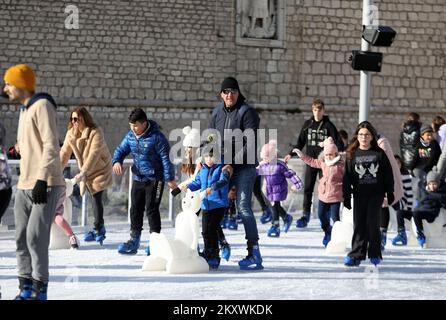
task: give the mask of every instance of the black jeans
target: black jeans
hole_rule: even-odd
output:
[[[262,177],[261,175],[257,175],[255,179],[253,193],[254,195],[258,201],[262,209],[262,211],[266,209],[266,208],[270,206],[270,204],[268,200],[264,195],[262,191]]]
[[[368,250],[368,258],[377,257],[382,259],[381,250],[381,241],[380,224],[381,208],[384,197],[382,196],[372,196],[368,198],[354,198],[353,212],[354,232],[352,240],[352,249],[348,255],[357,259],[364,260]]]
[[[131,197],[132,203],[130,211],[131,225],[131,232],[141,233],[143,229],[143,223],[144,211],[146,211],[150,229],[150,233],[154,232],[159,233],[161,230],[161,221],[159,207],[161,202],[164,186],[164,181],[157,180],[145,182],[140,182],[134,180],[132,184]]]
[[[272,209],[273,213],[273,222],[272,220],[273,225],[278,224],[279,222],[279,215],[283,220],[286,218],[287,214],[286,212],[281,205],[280,201],[275,201]]]
[[[424,230],[422,222],[423,219],[430,223],[434,222],[434,221],[439,214],[439,211],[421,211],[415,210],[413,213],[414,220],[417,228],[417,231],[423,231]]]
[[[7,208],[8,208],[12,193],[12,188],[10,188],[6,189],[0,190],[0,221],[1,219]]]
[[[103,202],[102,198],[104,191],[100,191],[92,195],[93,199],[92,204],[94,215],[94,227],[96,230],[100,230],[100,228],[104,225],[104,221],[103,214],[104,213]]]
[[[304,213],[310,214],[311,212],[312,199],[314,187],[317,179],[318,175],[321,171],[320,169],[310,167],[310,166],[306,165],[305,171],[304,186],[304,190],[303,209]]]
[[[381,210],[381,218],[380,227],[387,230],[389,225],[390,218],[390,214],[389,207],[382,207]]]
[[[219,234],[218,230],[226,208],[217,208],[207,211],[202,209],[202,231],[204,242],[205,251],[210,252],[218,252],[219,246]]]

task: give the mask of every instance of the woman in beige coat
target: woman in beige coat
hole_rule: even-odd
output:
[[[87,189],[93,198],[94,224],[94,229],[85,234],[84,241],[93,241],[95,240],[101,244],[105,237],[106,230],[104,226],[103,211],[103,201],[102,199],[103,191],[112,184],[112,168],[111,155],[104,139],[102,130],[94,122],[88,111],[83,107],[77,107],[71,114],[68,124],[68,129],[60,154],[62,168],[65,167],[72,154],[75,155],[80,172],[73,178],[79,183],[81,195],[83,195]]]

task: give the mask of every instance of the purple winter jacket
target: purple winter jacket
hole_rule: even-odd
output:
[[[267,197],[269,201],[273,202],[278,201],[282,201],[286,200],[288,191],[288,187],[287,178],[295,185],[298,190],[302,188],[303,185],[300,179],[293,170],[289,169],[285,163],[279,160],[277,160],[276,164],[265,163],[261,163],[257,168],[257,174],[265,176],[266,184]]]

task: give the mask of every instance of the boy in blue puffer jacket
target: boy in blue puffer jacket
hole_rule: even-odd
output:
[[[222,171],[223,164],[217,164],[214,154],[214,148],[210,148],[202,152],[203,160],[203,165],[193,181],[187,185],[182,186],[182,191],[189,189],[193,191],[199,190],[206,191],[206,198],[204,198],[201,205],[202,213],[202,231],[204,242],[204,250],[203,255],[211,268],[215,269],[219,267],[220,262],[218,240],[218,229],[224,214],[225,210],[228,206],[228,186],[230,175],[228,171]]]
[[[177,188],[177,184],[175,180],[173,166],[170,161],[169,156],[170,147],[168,141],[155,121],[148,120],[145,112],[142,109],[138,108],[132,111],[129,117],[130,130],[121,143],[116,149],[112,160],[114,173],[119,175],[122,174],[122,163],[125,157],[131,153],[134,163],[131,169],[133,173],[133,180],[131,194],[131,199],[132,203],[130,211],[131,226],[130,235],[130,240],[119,245],[118,252],[122,254],[136,254],[140,244],[140,240],[143,224],[144,210],[146,210],[150,228],[150,233],[155,232],[160,234],[161,228],[161,221],[159,208],[163,192],[165,181],[171,189]],[[146,251],[147,255],[151,254],[148,245]]]

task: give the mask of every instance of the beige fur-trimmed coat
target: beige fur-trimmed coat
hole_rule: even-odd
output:
[[[87,187],[92,195],[101,191],[112,185],[112,168],[111,155],[104,139],[103,133],[100,128],[87,128],[80,132],[74,128],[69,129],[67,133],[62,147],[60,153],[62,167],[64,169],[73,152],[76,158],[78,166],[81,172],[85,172],[85,177],[80,183],[80,191],[83,196]]]

